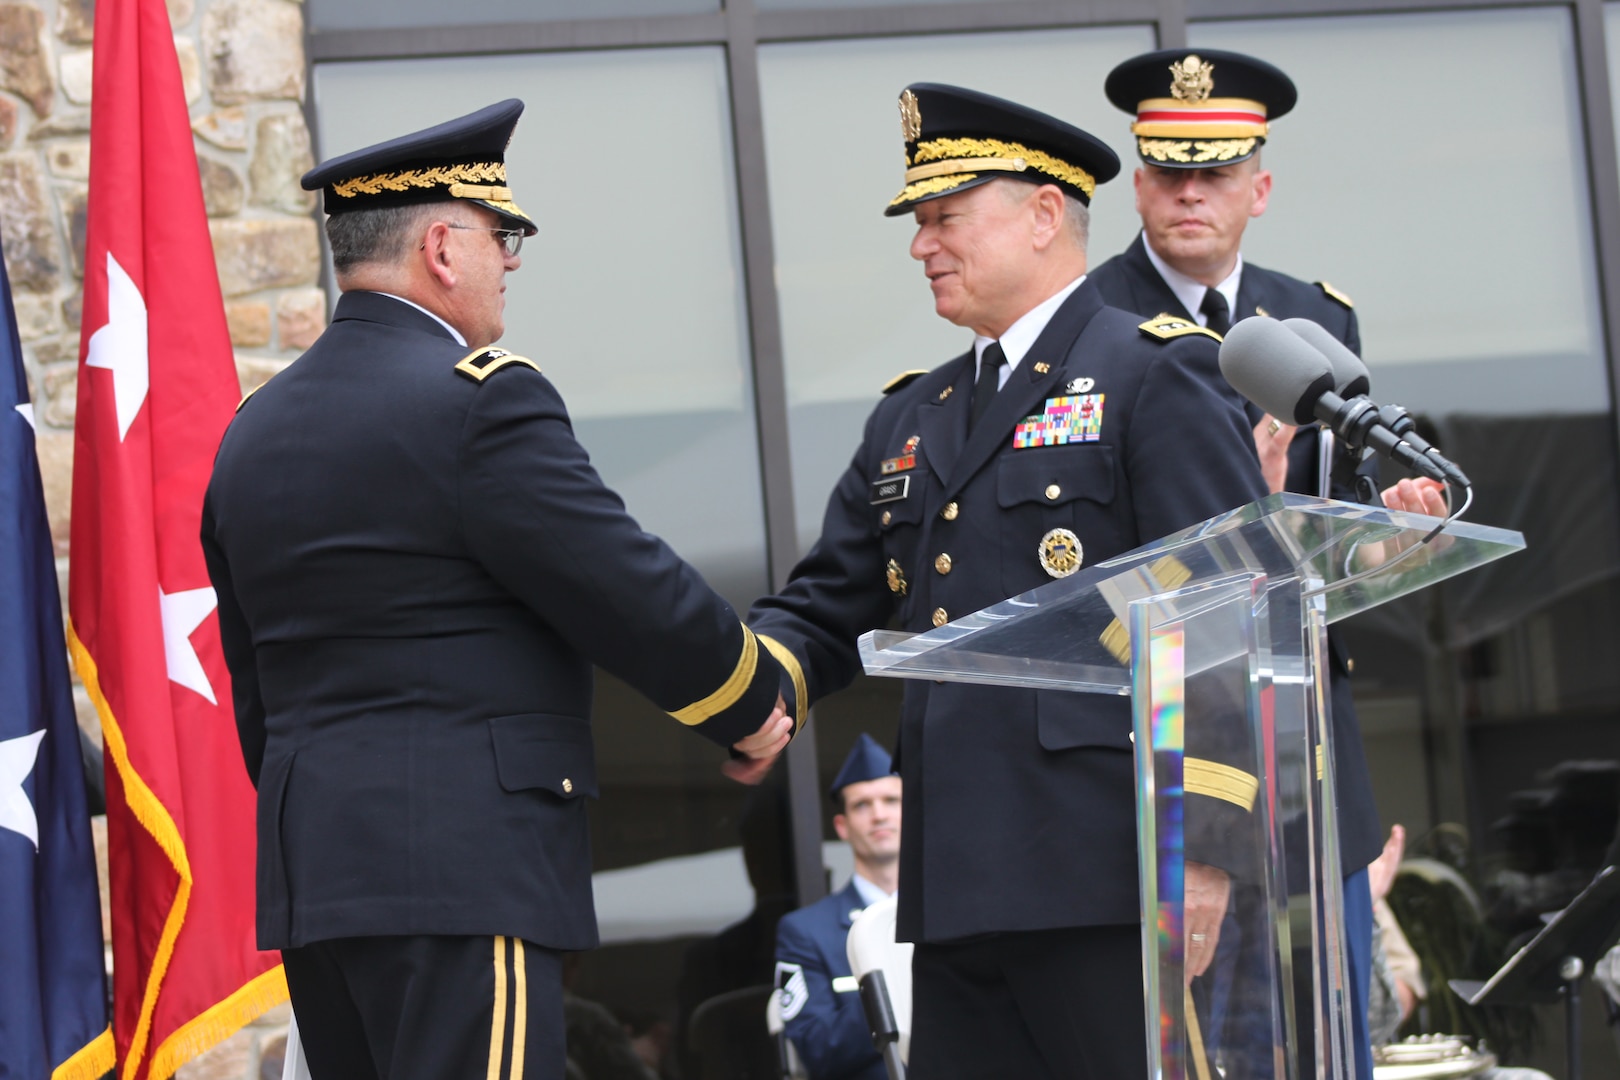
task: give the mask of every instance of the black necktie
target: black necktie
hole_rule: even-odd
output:
[[[1007,363],[1006,356],[999,342],[993,342],[984,350],[980,360],[980,369],[974,389],[969,422],[970,432],[988,409],[999,388],[999,376],[1002,366]]]
[[[1199,310],[1207,317],[1206,328],[1224,337],[1230,329],[1231,324],[1229,307],[1223,295],[1216,288],[1207,288]]]

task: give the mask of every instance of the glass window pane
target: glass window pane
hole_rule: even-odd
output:
[[[324,157],[456,116],[511,94],[530,103],[507,154],[516,201],[540,223],[508,284],[504,346],[534,359],[565,397],[581,440],[604,476],[648,529],[665,537],[741,609],[767,586],[761,486],[745,326],[737,203],[725,68],[720,49],[697,48],[318,65],[314,81],[318,133]],[[694,736],[621,683],[602,675],[593,720],[602,799],[589,808],[604,948],[569,963],[574,993],[606,1006],[650,1044],[665,1043],[714,982],[715,947],[693,948],[767,903],[779,909],[792,895],[784,796],[778,785],[746,790],[721,776],[722,751]],[[744,845],[764,854],[745,862]],[[659,1060],[673,1067],[673,1048]],[[599,554],[610,569],[615,552]]]
[[[1326,279],[1356,299],[1368,364],[1380,395],[1429,411],[1478,413],[1587,412],[1608,407],[1573,39],[1567,8],[1542,8],[1459,13],[1193,24],[1192,44],[1250,52],[1282,67],[1300,86],[1299,108],[1276,123],[1263,157],[1277,178],[1270,208],[1245,234],[1245,255],[1266,266]],[[1489,70],[1491,92],[1479,93],[1480,72]],[[1377,57],[1377,78],[1369,78],[1368,57]]]
[[[851,9],[877,7],[902,7],[979,2],[979,0],[756,0],[755,7],[761,11]]]
[[[470,6],[446,4],[438,0],[307,0],[309,27],[316,32],[325,31],[480,25],[643,16],[661,16],[713,12],[720,8],[719,0],[589,0],[489,0]]]
[[[914,226],[910,217],[884,219],[882,210],[902,186],[903,154],[897,99],[905,85],[922,80],[963,84],[1050,112],[1105,139],[1125,160],[1131,151],[1126,118],[1102,94],[1103,76],[1117,61],[1153,47],[1148,27],[1114,28],[771,45],[761,48],[760,65],[776,269],[783,325],[797,526],[805,548],[818,536],[824,501],[857,444],[862,424],[884,383],[904,369],[935,367],[968,347],[973,335],[936,317],[925,277],[907,252]],[[1124,247],[1137,230],[1127,176],[1099,190],[1093,202],[1092,253],[1099,259]]]

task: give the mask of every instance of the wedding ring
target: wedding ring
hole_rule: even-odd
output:
[[[1268,427],[1268,434],[1274,436],[1277,434],[1281,426],[1280,422],[1274,417],[1270,421]]]
[[[1193,933],[1189,935],[1191,940],[1195,943],[1201,943],[1206,940],[1207,935],[1199,933]]]

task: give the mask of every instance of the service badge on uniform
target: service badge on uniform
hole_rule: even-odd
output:
[[[1075,533],[1067,529],[1055,528],[1042,537],[1038,551],[1039,560],[1042,567],[1052,578],[1065,578],[1080,568],[1083,557],[1083,550],[1079,539]]]
[[[777,962],[775,969],[775,983],[782,1019],[788,1021],[796,1017],[807,1003],[808,997],[808,988],[801,964]]]
[[[1060,395],[1046,400],[1041,414],[1026,417],[1014,428],[1014,449],[1099,441],[1105,394]]]
[[[1068,382],[1064,389],[1064,394],[1086,394],[1095,388],[1095,379],[1090,377],[1081,377]]]
[[[891,558],[888,562],[886,570],[886,578],[889,589],[897,595],[904,596],[907,592],[908,584],[901,566],[895,559]]]
[[[900,454],[894,458],[884,459],[880,464],[880,473],[886,475],[909,470],[915,467],[916,463],[915,451],[920,442],[920,435],[913,435],[907,439]]]

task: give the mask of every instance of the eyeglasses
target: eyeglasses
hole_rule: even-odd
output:
[[[524,232],[520,229],[508,229],[472,226],[452,223],[446,223],[448,228],[476,231],[486,231],[496,233],[507,256],[516,256],[520,253],[525,236]]]

